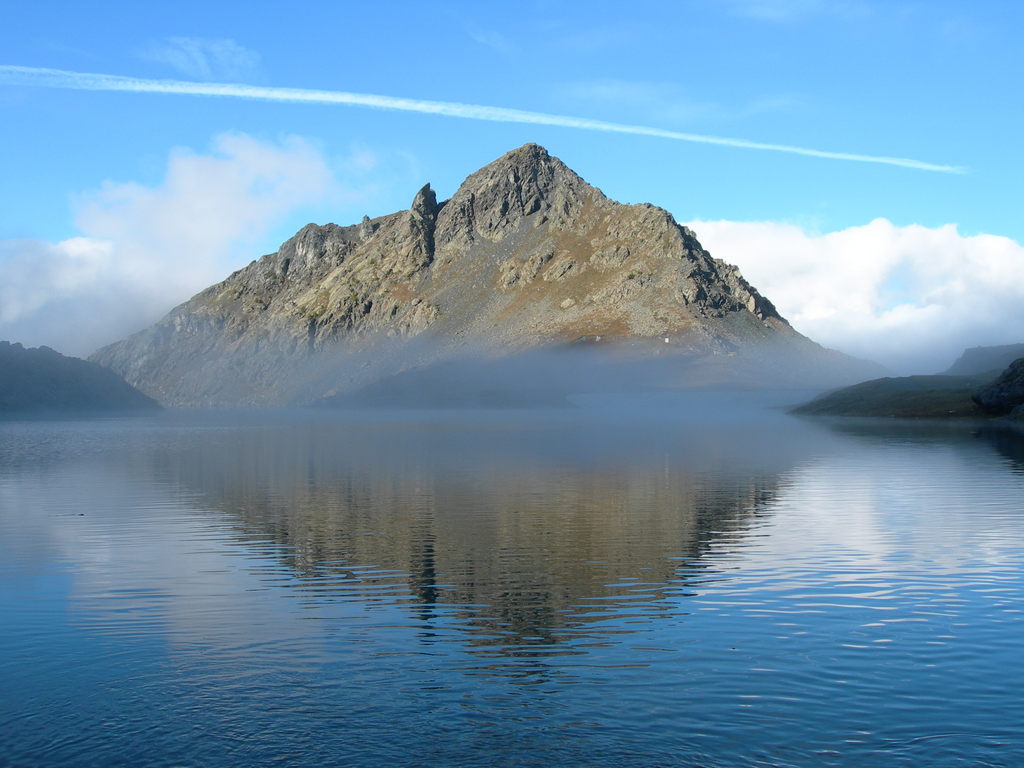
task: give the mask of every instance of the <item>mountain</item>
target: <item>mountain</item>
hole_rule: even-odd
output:
[[[982,418],[985,414],[972,399],[972,394],[979,388],[990,382],[993,376],[914,375],[903,377],[888,377],[870,380],[824,394],[793,409],[793,413],[816,416],[907,418]]]
[[[906,418],[980,418],[1009,415],[1015,418],[1024,418],[1024,344],[967,348],[945,374],[873,379],[823,394],[793,409],[794,413],[809,415]]]
[[[47,347],[25,349],[21,344],[0,341],[0,414],[51,413],[140,412],[160,410],[157,403],[128,384],[112,372],[94,363],[62,355]]]
[[[961,376],[970,376],[982,374],[992,374],[991,378],[1008,367],[1011,363],[1020,358],[1024,357],[1024,343],[1008,345],[975,347],[966,349],[954,363],[945,373],[946,375]]]
[[[260,258],[176,308],[154,326],[98,351],[91,359],[119,372],[125,379],[166,404],[185,406],[264,405],[311,402],[366,388],[374,382],[464,357],[488,359],[532,350],[584,345],[632,360],[678,358],[678,372],[659,370],[658,385],[777,382],[823,387],[862,379],[878,370],[820,347],[793,330],[770,302],[745,281],[736,268],[704,251],[693,232],[675,222],[669,212],[648,204],[626,205],[612,201],[540,146],[527,143],[469,176],[449,200],[439,203],[428,183],[416,194],[410,209],[345,227],[309,224],[272,254]]]

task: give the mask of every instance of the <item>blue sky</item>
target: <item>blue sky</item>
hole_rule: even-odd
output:
[[[1024,240],[1021,212],[1022,57],[1018,40],[1024,9],[1015,2],[827,2],[823,0],[692,0],[688,2],[582,3],[545,0],[506,5],[475,3],[36,3],[9,7],[0,34],[0,64],[137,77],[342,91],[510,108],[843,153],[906,158],[966,170],[950,173],[553,126],[491,122],[357,107],[24,86],[0,75],[0,185],[0,269],[20,270],[42,257],[64,292],[78,278],[61,271],[70,238],[81,248],[107,243],[103,262],[123,272],[167,269],[168,253],[148,253],[138,231],[127,248],[123,215],[139,220],[193,187],[171,188],[175,163],[252,163],[262,170],[250,179],[222,186],[223,212],[248,223],[245,231],[216,231],[210,240],[218,249],[181,267],[194,277],[160,295],[150,290],[142,304],[162,312],[210,279],[273,249],[306,221],[348,223],[405,207],[426,180],[447,198],[467,174],[524,141],[540,142],[608,195],[624,202],[654,202],[686,222],[713,222],[714,254],[738,264],[772,299],[773,263],[834,281],[824,263],[864,257],[850,243],[891,250],[917,231],[916,253],[880,259],[883,269],[862,301],[874,302],[861,348],[854,326],[820,340],[858,354],[893,331],[891,310],[936,302],[907,270],[908,260],[926,266],[931,233],[946,232],[950,286],[958,280],[955,251],[975,272],[995,246],[1001,266],[990,282],[999,286],[1018,275],[1014,247]],[[0,334],[60,338],[55,328],[36,334],[31,315],[45,305],[45,294],[29,310],[0,312]],[[967,326],[955,342],[997,343],[1012,340],[995,316],[985,328]],[[812,336],[829,326],[802,304],[788,312]],[[96,333],[90,344],[142,322],[128,311],[122,325]],[[778,255],[806,247],[820,252],[795,266]],[[225,149],[225,135],[253,142],[247,149]],[[751,243],[749,223],[773,224]],[[831,252],[827,235],[853,232]],[[173,231],[174,217],[153,224],[153,232]],[[1024,302],[1006,296],[1006,312]]]

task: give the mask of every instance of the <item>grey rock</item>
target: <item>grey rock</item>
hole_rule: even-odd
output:
[[[972,397],[975,403],[990,415],[1011,415],[1024,404],[1024,358],[1020,358],[1011,363],[994,382],[978,390]]]
[[[436,216],[438,209],[436,194],[428,183],[419,190],[416,195],[411,206],[411,211],[425,218],[433,220]]]
[[[364,215],[358,227],[358,233],[361,239],[365,240],[372,236],[374,231],[371,221],[368,215]]]

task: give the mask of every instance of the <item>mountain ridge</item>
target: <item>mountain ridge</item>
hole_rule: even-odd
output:
[[[166,405],[270,405],[311,402],[406,369],[429,365],[471,348],[501,354],[590,340],[609,346],[624,344],[687,356],[731,357],[741,350],[778,347],[825,366],[850,367],[849,359],[820,347],[793,330],[770,301],[747,283],[737,268],[705,252],[693,232],[677,223],[667,211],[649,204],[624,205],[610,199],[537,144],[525,144],[469,175],[450,198],[439,203],[429,183],[417,192],[409,209],[345,226],[308,224],[274,252],[253,262],[179,306],[155,325],[91,356]]]

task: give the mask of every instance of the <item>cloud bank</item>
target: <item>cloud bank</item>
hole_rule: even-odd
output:
[[[32,240],[0,240],[0,337],[32,345],[46,344],[68,354],[85,355],[152,322],[173,306],[250,260],[261,237],[285,214],[338,192],[337,180],[322,153],[307,141],[293,137],[278,143],[263,142],[240,133],[217,136],[208,155],[181,149],[171,152],[163,182],[154,188],[132,183],[108,183],[76,200],[76,225],[82,236],[55,243]]]
[[[652,127],[625,124],[506,108],[335,91],[253,86],[240,84],[156,80],[0,64],[0,82],[27,86],[89,90],[153,93],[304,103],[356,106],[414,112],[475,120],[555,126],[583,130],[648,136],[672,140],[737,148],[778,152],[827,159],[879,164],[933,172],[962,173],[963,169],[954,166],[924,162],[914,159],[839,152],[666,130]]]
[[[252,75],[259,67],[260,55],[230,39],[214,39],[190,37],[171,37],[151,44],[142,51],[143,58],[167,65],[188,76],[203,79],[219,77],[240,78]]]
[[[952,224],[940,227],[898,226],[883,218],[867,224],[821,235],[793,225],[769,222],[688,221],[704,246],[716,256],[738,265],[746,278],[774,303],[795,328],[818,342],[856,356],[875,359],[897,373],[932,373],[946,369],[966,346],[1024,343],[1024,246],[1011,239],[992,235],[964,236]]]

